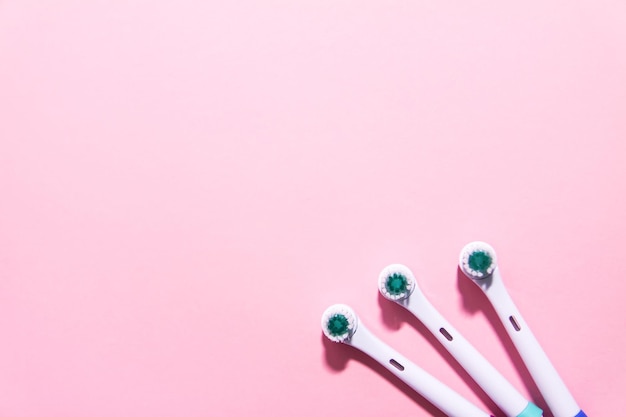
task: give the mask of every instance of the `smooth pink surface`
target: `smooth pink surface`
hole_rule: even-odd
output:
[[[459,370],[415,321],[377,296],[376,275],[387,263],[403,262],[412,268],[428,297],[520,390],[542,402],[481,294],[457,276],[457,253],[468,240],[484,239],[496,247],[508,289],[576,398],[591,417],[622,415],[626,376],[624,321],[626,278],[626,7],[623,1],[448,2],[404,1],[59,1],[0,0],[0,415],[9,417],[212,416],[442,416],[350,347],[325,343],[318,325],[322,311],[335,301],[351,304],[375,333],[480,406],[502,415]]]

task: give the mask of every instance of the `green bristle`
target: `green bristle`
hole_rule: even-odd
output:
[[[468,265],[471,269],[482,273],[486,273],[491,266],[493,262],[491,255],[488,252],[480,250],[482,251],[475,251],[470,254],[468,261]]]
[[[345,334],[349,332],[349,320],[342,314],[335,314],[328,319],[327,325],[328,333],[333,336],[340,336]]]
[[[385,283],[385,287],[388,292],[392,295],[398,295],[402,294],[406,292],[408,288],[408,282],[407,278],[403,275],[399,273],[395,272],[387,277],[387,279]]]

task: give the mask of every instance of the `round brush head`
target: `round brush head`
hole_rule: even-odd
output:
[[[393,264],[384,268],[379,275],[379,279],[378,283],[380,293],[387,299],[394,301],[405,299],[409,297],[415,288],[416,282],[411,270],[406,266],[399,264]]]
[[[461,269],[469,278],[476,279],[482,279],[491,275],[497,266],[496,254],[494,249],[487,243],[479,241],[475,241],[465,245],[461,251],[459,259],[459,265]]]
[[[334,342],[344,342],[350,339],[356,330],[358,319],[356,314],[351,308],[346,305],[340,304],[336,304],[327,308],[324,312],[322,316],[321,324],[323,332],[327,338]]]

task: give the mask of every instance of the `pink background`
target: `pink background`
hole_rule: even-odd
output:
[[[457,276],[456,258],[462,245],[478,238],[495,245],[508,289],[574,395],[591,417],[622,414],[626,381],[625,340],[626,142],[626,4],[617,0],[503,2],[491,1],[296,1],[0,0],[0,415],[9,417],[212,416],[442,416],[369,360],[346,346],[326,344],[318,325],[322,311],[334,302],[350,303],[373,332],[483,408],[502,416],[410,316],[377,296],[377,273],[391,261],[410,265],[427,297],[521,390],[543,404],[480,292]]]

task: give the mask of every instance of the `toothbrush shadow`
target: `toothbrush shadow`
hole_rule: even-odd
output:
[[[448,364],[461,378],[480,400],[486,409],[492,412],[497,411],[502,414],[497,405],[491,399],[447,350],[441,344],[431,332],[426,327],[423,323],[407,310],[394,302],[391,302],[379,293],[378,296],[378,302],[382,312],[382,318],[385,325],[394,330],[399,329],[402,323],[408,323],[428,341]]]
[[[324,346],[324,356],[326,364],[332,371],[337,372],[343,371],[346,367],[350,359],[346,353],[346,346],[340,343],[333,342],[326,337],[322,331],[321,336],[322,345]],[[356,349],[348,349],[352,351]]]
[[[349,361],[354,360],[368,367],[378,374],[397,389],[410,398],[433,417],[445,417],[447,416],[431,403],[397,378],[376,361],[366,354],[355,348],[339,343],[332,342],[322,334],[321,337],[325,350],[325,355],[326,363],[333,371],[338,372],[342,371],[346,368]]]
[[[461,295],[464,310],[472,314],[482,311],[503,345],[506,352],[523,382],[529,393],[533,402],[544,411],[543,417],[554,417],[548,408],[517,350],[503,326],[495,310],[488,301],[484,293],[457,267],[457,287]],[[488,305],[487,309],[484,305]]]

